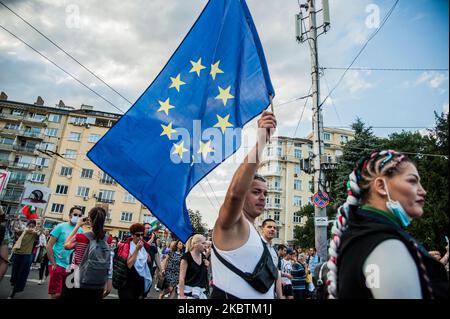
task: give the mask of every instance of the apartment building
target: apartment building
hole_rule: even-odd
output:
[[[257,224],[261,224],[264,219],[271,218],[277,222],[278,228],[277,234],[274,243],[293,243],[295,226],[304,224],[306,220],[301,218],[297,212],[305,205],[312,202],[313,188],[313,176],[304,170],[309,158],[312,157],[313,152],[312,145],[312,133],[306,139],[285,137],[273,137],[264,152],[260,167],[258,172],[266,178],[268,187],[268,195],[266,199],[266,211],[257,220]],[[329,128],[324,128],[325,153],[322,157],[322,163],[336,163],[336,157],[342,156],[342,145],[352,139],[354,135],[352,131]]]
[[[8,215],[20,212],[21,207],[20,202],[26,181],[47,186],[52,192],[45,211],[38,211],[39,215],[45,218],[47,226],[69,220],[68,212],[71,207],[78,206],[85,212],[95,206],[103,206],[108,213],[105,226],[113,235],[122,236],[133,223],[149,221],[154,217],[144,206],[87,158],[86,153],[120,118],[119,114],[97,111],[91,106],[83,105],[78,109],[64,105],[62,101],[55,107],[44,106],[44,101],[39,97],[35,104],[8,101],[6,94],[2,92],[0,103],[0,168],[10,171],[11,175],[7,187],[0,195],[0,203]]]

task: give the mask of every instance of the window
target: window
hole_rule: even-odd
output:
[[[43,183],[45,179],[45,174],[38,173],[34,172],[35,173],[32,173],[31,177],[31,181],[41,183]]]
[[[6,123],[5,127],[3,128],[10,130],[18,130],[20,126],[19,124],[13,123]]]
[[[25,114],[23,110],[16,109],[12,109],[11,112],[12,115],[21,116],[23,116]]]
[[[9,157],[10,153],[8,152],[0,152],[0,161],[9,161]]]
[[[0,144],[11,145],[13,145],[14,141],[14,139],[4,137],[0,137]]]
[[[325,131],[324,136],[324,140],[329,141],[331,140],[331,134],[330,133],[326,133]]]
[[[277,156],[282,156],[282,148],[281,147],[277,147]]]
[[[124,231],[120,230],[118,234],[118,236],[119,240],[123,240],[125,236],[128,236],[129,235],[129,231]]]
[[[68,149],[66,149],[65,154],[64,152],[65,158],[72,159],[76,159],[77,154],[76,150]]]
[[[275,211],[274,213],[274,217],[273,219],[278,222],[279,222],[280,218],[280,213],[279,211]]]
[[[114,193],[116,192],[109,190],[104,190],[100,189],[98,195],[98,201],[103,202],[109,203],[113,203],[114,199]]]
[[[266,204],[269,208],[271,205],[271,197],[266,197]]]
[[[48,158],[44,158],[38,157],[36,160],[36,165],[44,167],[48,167],[49,165],[49,160]]]
[[[121,215],[121,219],[119,220],[123,221],[130,222],[132,221],[133,213],[131,212],[122,212]]]
[[[294,196],[293,202],[294,206],[299,207],[303,206],[302,205],[302,202],[301,197],[297,196]]]
[[[267,156],[271,156],[272,154],[272,149],[273,148],[269,147],[267,149]]]
[[[46,128],[44,132],[45,135],[53,137],[56,137],[58,133],[58,129],[54,128]]]
[[[40,150],[44,150],[55,151],[55,145],[54,143],[44,142],[40,144],[39,148]]]
[[[77,190],[77,192],[76,196],[86,197],[90,196],[89,195],[90,188],[89,187],[79,186]]]
[[[279,194],[276,194],[274,198],[274,201],[275,207],[280,207],[280,205],[281,201],[280,196]]]
[[[348,136],[342,135],[340,137],[340,141],[343,145],[344,144],[348,143]]]
[[[299,164],[296,164],[294,169],[294,173],[298,175],[299,177],[301,173],[301,168]]]
[[[49,120],[49,122],[60,123],[61,121],[62,116],[59,114],[49,114],[48,122]]]
[[[301,149],[296,148],[295,150],[294,148],[294,154],[295,158],[299,158],[298,159],[302,158],[302,153]]]
[[[302,181],[300,180],[296,180],[298,179],[294,180],[294,190],[302,190]]]
[[[51,212],[56,213],[63,213],[64,209],[64,204],[53,203],[51,208]]]
[[[86,121],[87,119],[83,117],[70,117],[69,122],[70,123],[76,125],[82,125],[86,124]]]
[[[89,134],[88,138],[88,142],[93,143],[99,142],[97,141],[100,139],[101,135],[97,134]]]
[[[128,203],[134,203],[132,204],[136,203],[136,200],[130,193],[126,192],[125,191],[123,202]]]
[[[72,141],[79,142],[81,137],[81,133],[75,132],[70,132],[69,137],[69,141]]]
[[[115,184],[115,180],[110,176],[104,172],[103,171],[102,176],[100,182],[100,183],[107,184]]]
[[[274,188],[278,190],[281,188],[281,181],[279,177],[275,177],[274,182]]]
[[[84,169],[83,167],[81,174],[81,178],[87,178],[91,179],[93,175],[93,170],[91,169]]]
[[[301,223],[301,217],[300,212],[295,212],[293,215],[293,223]]]
[[[76,205],[77,208],[80,209],[83,215],[85,214],[86,207],[84,206]]]
[[[68,192],[68,186],[64,185],[57,185],[56,190],[56,194],[66,195]]]
[[[70,167],[61,167],[60,175],[63,176],[67,176],[72,175],[72,168]]]
[[[312,181],[309,181],[308,183],[309,191],[312,192],[313,192],[313,185]]]

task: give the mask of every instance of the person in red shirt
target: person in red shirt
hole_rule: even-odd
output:
[[[74,274],[80,265],[89,246],[90,242],[89,238],[87,236],[88,233],[77,233],[79,228],[86,225],[91,227],[94,240],[105,240],[106,236],[108,236],[106,240],[110,247],[112,240],[112,236],[107,234],[104,230],[104,226],[106,215],[106,213],[104,209],[100,207],[94,207],[88,212],[88,217],[79,219],[74,229],[65,241],[64,248],[69,250],[74,249],[74,253],[71,266],[70,267],[73,271]],[[107,282],[105,282],[105,289],[85,289],[79,288],[79,283],[75,281],[80,279],[73,276],[74,281],[72,287],[68,287],[66,282],[65,292],[62,297],[69,299],[76,298],[91,299],[89,298],[102,299],[104,296]]]

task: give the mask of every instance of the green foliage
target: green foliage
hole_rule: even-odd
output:
[[[423,135],[418,132],[403,132],[391,134],[387,140],[375,137],[370,127],[366,127],[364,123],[359,119],[352,125],[355,135],[355,139],[347,143],[343,148],[343,155],[340,160],[338,169],[328,176],[332,187],[330,195],[334,209],[338,207],[346,200],[346,189],[345,185],[351,172],[359,159],[377,149],[391,149],[401,152],[414,154],[407,154],[416,165],[421,178],[421,182],[427,193],[424,214],[421,218],[414,221],[408,230],[412,235],[426,246],[430,250],[443,250],[445,243],[444,235],[449,233],[448,178],[449,174],[448,165],[449,150],[448,145],[448,114],[435,114],[436,120],[436,125],[434,129],[430,130],[428,135]],[[421,154],[445,155],[443,156],[426,156]]]
[[[206,224],[202,222],[202,216],[201,216],[199,211],[194,211],[190,209],[188,209],[188,211],[191,223],[195,234],[205,234],[207,231],[207,226]]]

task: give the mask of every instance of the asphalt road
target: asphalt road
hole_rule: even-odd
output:
[[[48,278],[42,285],[38,285],[39,279],[38,280],[39,274],[38,270],[30,270],[30,273],[24,291],[20,293],[17,293],[14,299],[49,299],[49,295],[47,294]],[[0,283],[0,299],[6,299],[9,295],[11,290],[10,279],[11,271],[11,267],[9,267],[8,272]],[[148,299],[157,299],[159,294],[154,288],[154,286],[152,286]],[[106,299],[118,299],[117,290],[113,289],[110,294]],[[156,280],[152,281],[156,284]]]

